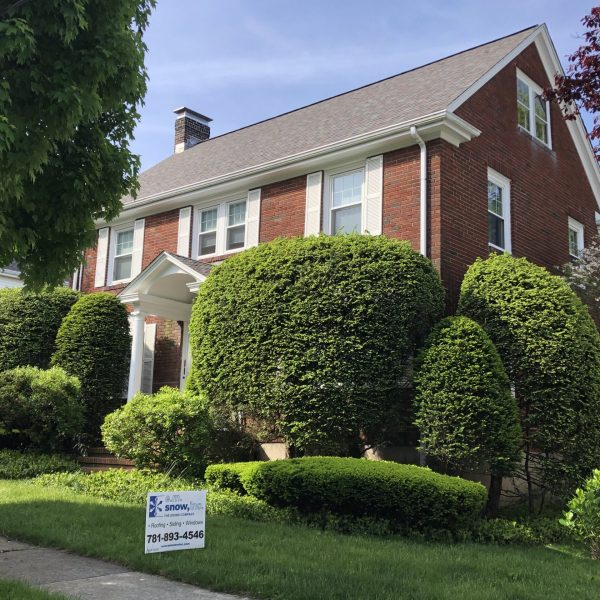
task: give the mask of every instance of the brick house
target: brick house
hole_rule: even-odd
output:
[[[506,251],[551,268],[569,261],[595,233],[600,203],[600,173],[581,120],[563,121],[558,107],[541,100],[538,95],[562,69],[545,25],[537,26],[398,75],[211,139],[208,117],[186,108],[176,110],[175,154],[141,174],[138,198],[124,197],[122,214],[111,223],[99,223],[97,245],[87,251],[84,265],[74,276],[74,287],[86,292],[111,291],[130,307],[133,342],[128,397],[140,389],[150,392],[163,385],[183,386],[189,367],[188,325],[193,297],[214,264],[245,248],[283,236],[356,231],[405,239],[434,262],[447,289],[449,311],[455,306],[461,280],[469,264],[492,251]]]

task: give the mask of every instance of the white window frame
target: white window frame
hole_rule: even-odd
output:
[[[502,190],[503,210],[504,230],[504,235],[505,247],[503,248],[495,245],[490,242],[488,232],[488,248],[502,252],[512,253],[511,220],[511,180],[490,168],[487,169],[487,181],[496,185]],[[486,209],[486,216],[490,211]]]
[[[197,234],[195,242],[196,242],[196,253],[199,259],[214,256],[217,254],[218,248],[218,242],[219,220],[220,214],[219,205],[213,205],[197,208]],[[211,233],[214,231],[207,232],[201,232],[201,223],[202,213],[208,211],[216,209],[217,210],[217,219],[216,228],[214,229],[215,235],[215,252],[208,254],[200,254],[200,236],[206,233]]]
[[[116,247],[118,234],[128,230],[132,231],[134,235],[134,245],[135,243],[135,223],[133,222],[128,223],[117,226],[111,228],[110,233],[110,238],[109,259],[107,285],[111,286],[129,282],[133,279],[132,275],[128,278],[119,280],[113,279],[114,273],[114,262],[117,257],[116,252]],[[132,266],[131,270],[133,271],[133,253],[134,249],[132,245],[131,257],[132,255]]]
[[[517,68],[517,80],[519,80],[529,88],[529,129],[524,128],[519,122],[518,126],[521,130],[525,131],[535,139],[552,150],[551,112],[550,114],[550,102],[545,100],[547,123],[547,133],[548,141],[538,138],[536,134],[535,111],[535,97],[543,94],[543,88],[537,84],[520,70]],[[519,83],[516,82],[515,90]],[[517,106],[518,104],[518,94],[517,96]]]
[[[363,177],[363,183],[361,197],[361,233],[365,233],[366,221],[366,160],[363,161],[347,164],[325,172],[323,187],[324,192],[323,205],[323,231],[330,235],[336,234],[333,230],[333,212],[338,208],[344,207],[333,207],[333,185],[334,179],[338,176],[360,171],[362,171]]]
[[[569,253],[571,257],[576,259],[581,257],[581,253],[584,249],[584,225],[578,221],[568,216],[568,231],[572,230],[576,232],[577,238],[578,254],[575,255],[571,253],[570,240],[568,238],[569,249],[568,247]]]
[[[193,206],[192,249],[192,257],[200,261],[216,257],[225,256],[239,252],[247,248],[246,234],[243,247],[229,250],[226,249],[226,239],[228,227],[228,215],[229,205],[244,202],[246,203],[246,211],[244,225],[247,232],[248,224],[248,201],[247,192],[224,198],[215,199]],[[217,214],[216,247],[214,253],[201,255],[199,254],[200,246],[199,242],[201,213],[206,210],[214,209],[217,208]]]

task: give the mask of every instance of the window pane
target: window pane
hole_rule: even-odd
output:
[[[579,254],[578,232],[576,230],[569,228],[569,251],[572,256],[578,256]]]
[[[117,235],[116,248],[116,255],[126,254],[133,251],[133,237],[134,233],[132,229],[120,232],[119,231]]]
[[[504,220],[501,218],[491,213],[488,213],[488,220],[489,242],[491,244],[502,249],[506,248],[505,247],[504,226]]]
[[[519,79],[517,79],[517,100],[521,103],[527,107],[529,106],[529,86]]]
[[[547,124],[543,121],[536,117],[536,132],[535,134],[537,138],[547,144]]]
[[[201,223],[200,228],[201,232],[211,231],[216,229],[217,225],[217,208],[208,210],[201,212]]]
[[[488,210],[498,216],[503,217],[503,207],[502,188],[492,182],[488,182]]]
[[[524,128],[529,131],[530,127],[529,122],[529,110],[525,108],[519,103],[517,106],[518,114],[518,124]]]
[[[124,256],[116,257],[114,263],[114,267],[113,280],[120,280],[129,279],[131,276],[131,271],[132,255],[126,255]]]
[[[536,116],[540,118],[545,121],[547,120],[546,109],[546,102],[542,100],[540,96],[535,96],[535,110]]]
[[[213,254],[216,250],[216,231],[211,233],[201,234],[200,237],[200,255]]]
[[[246,207],[246,201],[229,205],[228,214],[228,225],[231,226],[245,223]]]
[[[334,207],[346,206],[346,205],[359,203],[362,199],[363,171],[355,171],[357,172],[340,175],[333,178],[332,202]]]
[[[228,250],[240,248],[244,248],[245,236],[245,225],[231,228],[227,229],[227,248]]]
[[[361,232],[361,205],[357,205],[346,208],[338,209],[333,212],[333,229],[334,233],[344,233]]]

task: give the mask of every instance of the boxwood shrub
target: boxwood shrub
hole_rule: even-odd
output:
[[[218,464],[211,465],[206,469],[205,476],[205,480],[213,489],[234,491],[240,494],[247,494],[246,485],[258,468],[265,463],[261,461],[251,461],[238,463]]]
[[[27,293],[20,289],[0,289],[0,371],[11,369],[20,366],[35,366],[44,369],[48,367],[55,345],[56,335],[63,319],[79,297],[78,293],[66,288],[58,288],[37,293]]]
[[[61,454],[46,454],[30,451],[24,452],[5,449],[0,451],[0,479],[23,479],[32,478],[43,474],[60,473],[70,473],[79,471],[79,466],[76,461],[69,457]]]

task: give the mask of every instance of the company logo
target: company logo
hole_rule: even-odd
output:
[[[156,517],[158,513],[162,512],[162,507],[163,501],[158,499],[158,496],[150,496],[149,503],[149,517]]]

